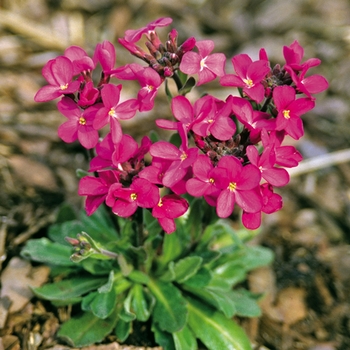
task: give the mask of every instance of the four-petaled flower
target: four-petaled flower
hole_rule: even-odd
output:
[[[230,86],[239,87],[243,88],[243,92],[250,98],[260,104],[264,98],[265,91],[264,87],[261,82],[269,72],[270,68],[267,61],[263,60],[258,60],[253,62],[251,58],[246,54],[240,54],[232,57],[232,63],[234,68],[237,75],[233,74],[227,74],[220,78],[220,84],[223,86]]]
[[[132,118],[135,115],[139,105],[137,99],[130,99],[120,103],[120,95],[122,86],[118,85],[106,84],[101,91],[101,95],[104,106],[97,112],[93,125],[95,129],[99,130],[100,129],[109,123],[113,142],[117,143],[121,141],[122,135],[122,129],[120,124],[119,119],[124,120]]]
[[[99,136],[97,130],[93,128],[93,121],[98,110],[100,106],[96,105],[92,106],[85,110],[81,110],[74,102],[71,98],[67,97],[63,97],[57,104],[58,109],[68,120],[59,126],[58,130],[58,134],[61,139],[66,142],[69,143],[73,142],[78,139],[82,146],[87,149],[91,149],[97,145]]]
[[[305,113],[312,109],[315,105],[314,101],[313,101],[308,98],[300,98],[296,99],[296,93],[294,88],[290,86],[285,85],[283,86],[277,86],[273,92],[273,96],[278,113],[276,120],[276,130],[279,131],[283,130],[294,139],[298,139],[303,136],[304,132],[303,124],[300,116]]]
[[[45,102],[53,100],[63,95],[68,94],[75,93],[79,89],[80,85],[80,81],[73,81],[74,72],[74,68],[73,64],[70,59],[64,56],[60,56],[56,58],[48,61],[45,65],[42,70],[42,74],[49,84],[40,88],[33,99],[37,102]]]
[[[196,41],[196,46],[199,52],[198,53],[191,51],[185,53],[182,58],[180,66],[181,71],[187,74],[198,74],[199,79],[197,84],[198,86],[214,80],[217,76],[222,77],[225,73],[224,68],[226,60],[226,56],[222,53],[218,53],[210,54],[214,48],[214,42],[211,40]]]

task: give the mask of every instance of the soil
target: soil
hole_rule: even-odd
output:
[[[312,72],[326,76],[331,85],[328,91],[316,96],[317,107],[304,117],[305,137],[299,141],[289,140],[303,154],[305,164],[291,171],[291,183],[278,191],[284,198],[284,209],[265,218],[261,230],[254,242],[271,248],[275,254],[274,265],[251,272],[248,282],[252,291],[267,294],[260,304],[264,314],[259,319],[239,319],[257,349],[280,350],[350,350],[350,160],[349,156],[350,140],[350,3],[346,0],[321,1],[303,0],[237,1],[181,0],[168,2],[156,0],[118,1],[109,0],[62,1],[42,0],[1,0],[0,5],[0,219],[0,257],[1,279],[0,318],[0,349],[55,350],[72,349],[54,336],[62,322],[71,316],[71,308],[54,308],[49,304],[33,297],[28,286],[42,284],[47,280],[49,272],[45,266],[32,264],[19,257],[20,250],[28,239],[44,236],[60,204],[68,202],[80,209],[83,200],[76,195],[78,181],[75,172],[77,168],[87,169],[87,156],[77,144],[65,144],[57,137],[57,127],[64,121],[53,103],[38,104],[33,101],[34,94],[45,83],[41,75],[41,67],[50,59],[60,55],[69,45],[79,45],[91,53],[97,43],[106,39],[116,43],[126,30],[138,28],[159,17],[172,16],[181,41],[191,36],[215,41],[215,51],[225,53],[228,57],[245,52],[256,60],[260,47],[265,48],[272,62],[283,64],[282,47],[298,40],[305,49],[305,59],[318,56],[323,63]],[[138,137],[155,128],[154,118],[171,116],[164,93],[158,96],[158,107],[154,112],[138,116],[124,126],[126,132]],[[101,344],[85,348],[103,350],[136,348],[118,345],[112,336]],[[117,66],[134,60],[122,47],[117,47]],[[219,95],[226,92],[213,82],[208,92]]]

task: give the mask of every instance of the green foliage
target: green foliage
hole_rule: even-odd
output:
[[[274,257],[268,248],[245,245],[252,236],[244,230],[236,231],[225,222],[213,220],[199,199],[189,198],[192,209],[176,222],[177,231],[170,235],[164,234],[157,221],[147,210],[143,210],[138,222],[117,218],[114,223],[102,208],[89,217],[81,212],[79,221],[68,207],[64,208],[58,214],[59,221],[49,229],[49,239],[45,238],[29,240],[23,249],[22,256],[51,266],[55,280],[41,287],[32,289],[37,296],[50,301],[57,306],[80,304],[81,312],[63,324],[57,335],[72,345],[78,347],[100,342],[109,334],[114,333],[120,342],[126,342],[132,331],[134,322],[150,322],[156,342],[166,350],[197,350],[199,339],[209,349],[251,349],[249,341],[241,328],[232,320],[232,316],[255,317],[261,315],[258,303],[259,295],[255,295],[237,285],[245,280],[248,272],[256,268],[270,263]]]

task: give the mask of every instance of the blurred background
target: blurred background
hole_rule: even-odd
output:
[[[289,185],[278,191],[284,197],[284,208],[279,212],[264,218],[264,223],[256,242],[272,248],[276,256],[274,266],[254,272],[249,279],[251,291],[268,294],[262,301],[263,316],[259,319],[240,320],[257,346],[261,344],[261,349],[282,350],[302,349],[317,350],[350,349],[350,186],[350,164],[347,153],[342,153],[336,164],[332,164],[333,152],[350,149],[350,2],[346,0],[215,0],[182,0],[172,1],[150,0],[0,0],[0,211],[1,223],[0,256],[4,269],[12,257],[18,256],[21,247],[28,238],[43,235],[58,206],[66,200],[80,208],[83,202],[76,194],[78,181],[75,174],[77,168],[87,169],[86,155],[77,144],[62,144],[57,135],[57,128],[65,119],[56,110],[56,102],[37,104],[33,100],[36,91],[46,83],[41,74],[41,68],[48,60],[61,54],[69,45],[80,45],[91,55],[98,41],[109,40],[117,45],[117,67],[137,60],[116,42],[127,29],[137,29],[160,17],[173,17],[172,25],[179,33],[179,44],[192,35],[198,40],[210,39],[215,41],[215,52],[224,52],[228,56],[227,71],[232,69],[230,58],[237,53],[247,53],[255,60],[261,47],[265,48],[272,65],[283,62],[282,48],[296,40],[305,48],[304,60],[313,57],[321,58],[322,64],[309,72],[324,75],[330,83],[330,89],[316,97],[316,108],[304,117],[305,137],[297,142],[290,140],[307,159],[319,159],[317,170],[308,167],[294,174]],[[164,93],[160,93],[156,109],[150,113],[143,113],[125,125],[125,131],[138,137],[155,128],[154,119],[171,115]],[[223,89],[215,82],[208,86],[211,93],[221,95]],[[15,330],[6,324],[0,330],[0,336],[9,335]],[[166,27],[157,32],[164,41],[170,28]]]

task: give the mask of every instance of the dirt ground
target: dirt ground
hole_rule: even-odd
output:
[[[305,49],[305,58],[319,57],[323,64],[312,71],[327,77],[331,88],[317,97],[317,107],[304,118],[306,136],[294,144],[305,157],[305,165],[293,170],[291,183],[278,192],[284,197],[284,208],[279,212],[264,218],[264,224],[256,242],[271,248],[276,257],[273,265],[253,272],[248,278],[251,291],[267,293],[261,304],[263,314],[260,319],[240,319],[257,349],[282,350],[350,350],[350,71],[350,2],[346,0],[271,0],[267,1],[249,0],[182,0],[172,1],[150,0],[77,0],[0,0],[0,259],[1,281],[0,316],[0,349],[55,350],[71,349],[55,339],[55,332],[71,311],[65,307],[55,310],[48,304],[33,298],[27,286],[43,284],[48,275],[48,269],[22,260],[19,255],[22,246],[30,238],[43,236],[54,217],[55,211],[62,202],[69,202],[79,208],[83,202],[76,194],[78,181],[74,173],[77,168],[86,169],[86,156],[76,144],[65,144],[57,137],[57,128],[63,121],[54,103],[37,104],[33,100],[34,93],[44,84],[40,69],[48,60],[61,54],[65,48],[73,44],[81,46],[91,53],[97,43],[107,39],[114,42],[128,29],[136,29],[161,16],[171,16],[182,41],[191,36],[215,40],[217,52],[225,52],[228,57],[245,52],[255,59],[261,46],[266,49],[272,62],[283,64],[282,47],[297,39]],[[157,111],[135,118],[132,123],[124,124],[127,132],[139,137],[154,127],[154,117],[170,115],[165,96],[160,95]],[[102,350],[123,349],[110,337],[104,344],[88,347]],[[117,66],[123,65],[133,58],[120,46],[117,50]],[[214,83],[210,92],[220,93]],[[5,297],[10,289],[11,298]]]

